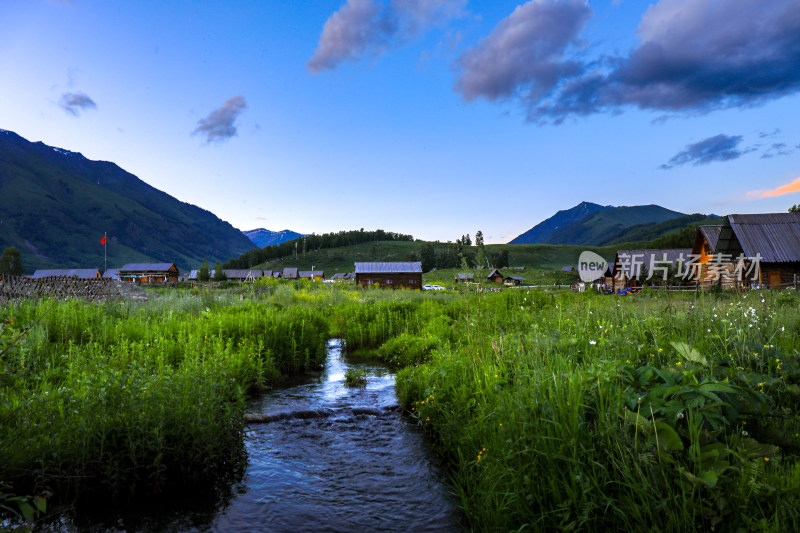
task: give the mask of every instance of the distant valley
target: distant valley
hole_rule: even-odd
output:
[[[103,268],[103,247],[99,240],[107,233],[108,267],[113,268],[129,262],[173,262],[183,271],[198,267],[202,260],[231,262],[256,248],[270,247],[308,236],[291,230],[272,231],[264,228],[240,231],[210,212],[183,202],[151,186],[113,163],[89,160],[79,153],[28,141],[13,132],[0,130],[0,248],[11,246],[21,250],[26,271],[42,268]],[[620,207],[583,202],[572,208],[560,211],[513,239],[509,244],[532,244],[594,246],[610,246],[630,242],[644,243],[699,223],[713,223],[714,219],[701,214],[688,215],[656,205]],[[402,257],[416,257],[421,242],[409,243]],[[346,251],[340,257],[350,257]]]

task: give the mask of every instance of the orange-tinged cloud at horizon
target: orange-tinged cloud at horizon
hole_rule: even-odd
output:
[[[800,192],[800,177],[799,177],[790,183],[780,186],[772,190],[760,191],[754,191],[747,193],[747,196],[753,198],[765,198],[781,196],[783,195]]]

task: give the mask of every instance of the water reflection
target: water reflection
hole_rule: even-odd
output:
[[[328,359],[323,370],[300,377],[283,387],[270,391],[251,404],[250,411],[268,416],[274,421],[250,425],[245,443],[249,464],[243,480],[232,488],[231,492],[212,500],[200,500],[190,496],[181,502],[170,500],[146,509],[105,518],[63,515],[39,527],[43,530],[62,531],[214,531],[226,532],[377,531],[458,531],[459,511],[450,501],[434,456],[425,447],[421,433],[401,416],[395,407],[394,374],[378,362],[347,361],[337,339],[328,344]],[[367,385],[361,389],[344,386],[344,374],[349,367],[367,371]],[[304,415],[315,411],[319,416]]]

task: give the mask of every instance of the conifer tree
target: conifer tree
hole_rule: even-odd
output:
[[[198,281],[202,282],[206,282],[210,280],[210,277],[208,263],[206,259],[204,259],[201,267],[198,271]]]
[[[24,274],[24,268],[22,264],[21,255],[20,251],[14,247],[8,247],[3,250],[2,256],[0,256],[0,275],[6,274],[8,275],[19,276]]]
[[[225,274],[221,264],[218,260],[215,265],[214,272],[213,280],[216,282],[224,281],[227,280],[227,276]]]

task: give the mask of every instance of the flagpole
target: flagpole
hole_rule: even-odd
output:
[[[103,274],[105,275],[105,273],[107,270],[107,232],[104,232],[103,245],[104,243],[104,270]]]

